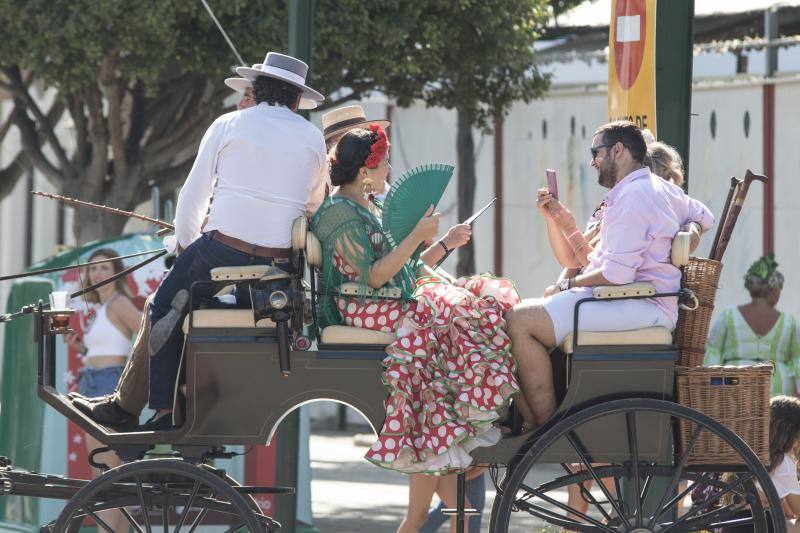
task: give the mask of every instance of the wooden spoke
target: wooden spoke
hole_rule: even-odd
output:
[[[174,533],[179,533],[185,522],[187,517],[198,494],[201,486],[197,480],[193,487],[192,492],[188,501],[185,505],[177,524]]]
[[[129,523],[131,527],[133,527],[136,533],[144,533],[138,523],[134,520],[129,511],[125,508],[120,508],[119,510]]]
[[[568,513],[570,513],[606,531],[614,531],[602,523],[585,514],[542,493],[524,484],[521,484],[520,488],[552,505],[559,508]],[[522,504],[533,505],[523,499],[518,499],[517,504],[520,508]]]
[[[639,472],[639,454],[637,437],[636,432],[636,416],[635,412],[628,412],[626,415],[626,424],[628,436],[629,451],[631,455],[632,461],[634,488],[636,511],[635,517],[636,521],[636,527],[641,528],[643,522],[642,513],[641,482]]]
[[[667,498],[670,494],[673,494],[676,488],[690,456],[698,440],[700,435],[705,428],[701,425],[697,424],[687,447],[683,452],[680,458],[667,488],[663,493],[659,502],[655,509],[657,510],[649,522],[647,528],[652,530],[657,520],[663,513],[664,506]]]
[[[137,487],[138,496],[140,501],[141,511],[145,523],[146,533],[152,533],[152,529],[150,520],[149,515],[148,507],[144,497],[144,493],[142,485],[141,480],[137,475],[135,479]]]
[[[633,528],[618,503],[609,492],[595,471],[573,431],[569,431],[565,436],[567,440],[573,449],[578,455],[581,461],[595,482],[604,494],[617,515],[629,530]]]

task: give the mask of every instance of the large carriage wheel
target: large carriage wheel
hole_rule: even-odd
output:
[[[498,491],[492,511],[490,531],[497,533],[541,530],[544,523],[580,532],[673,533],[742,526],[744,531],[768,532],[768,521],[773,533],[785,533],[785,521],[780,502],[766,470],[749,447],[734,433],[714,420],[694,410],[675,403],[650,399],[627,399],[602,403],[581,411],[560,421],[537,440],[518,463],[510,465]],[[721,438],[740,458],[729,465],[689,465],[694,444],[707,432]],[[670,439],[680,423],[691,425],[691,439],[685,449],[672,453]],[[585,514],[567,505],[567,490],[570,485],[577,488],[589,508]],[[665,453],[644,457],[659,441],[664,442]],[[603,440],[616,443],[616,452],[610,456],[600,445]],[[663,434],[651,429],[655,427],[664,428]],[[595,450],[584,443],[593,440]],[[591,483],[591,490],[586,490],[587,482]]]
[[[77,533],[82,526],[95,522],[99,532],[114,532],[103,520],[101,512],[114,509],[122,512],[133,530],[140,533],[165,532],[194,532],[200,527],[213,524],[228,532],[263,532],[276,531],[269,520],[255,512],[250,499],[242,496],[223,478],[203,468],[183,461],[170,459],[155,459],[128,463],[108,471],[85,486],[69,501],[56,521],[55,532]]]

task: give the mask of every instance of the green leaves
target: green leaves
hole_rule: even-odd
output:
[[[78,89],[96,81],[99,66],[113,50],[119,52],[118,74],[125,79],[142,81],[148,85],[157,84],[162,77],[190,73],[221,77],[229,73],[236,60],[199,1],[145,0],[0,0],[0,27],[4,28],[4,38],[0,48],[3,64],[16,64],[27,70],[32,70],[48,84],[67,90]],[[255,62],[261,60],[267,49],[285,48],[286,29],[285,10],[280,2],[249,2],[245,0],[210,0],[214,11],[246,59]]]

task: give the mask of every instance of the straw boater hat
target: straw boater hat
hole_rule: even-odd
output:
[[[299,109],[311,109],[315,108],[324,101],[324,96],[305,84],[308,70],[307,64],[293,57],[274,52],[269,52],[263,64],[258,64],[251,67],[237,67],[236,71],[239,76],[252,82],[259,76],[265,76],[278,79],[301,89],[302,93]]]
[[[359,105],[353,105],[332,110],[322,115],[322,124],[324,137],[326,141],[334,136],[343,134],[352,129],[359,127],[366,128],[370,125],[375,124],[380,125],[384,130],[391,125],[390,121],[386,120],[379,120],[367,121],[363,108]]]
[[[252,88],[252,81],[248,79],[240,77],[231,77],[224,80],[225,84],[230,88],[235,91],[243,94],[248,87]],[[252,67],[254,69],[259,69],[264,65],[260,64],[253,64]]]

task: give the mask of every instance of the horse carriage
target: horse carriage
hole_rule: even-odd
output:
[[[263,266],[214,269],[210,283],[222,289],[233,284],[249,307],[202,301],[192,295],[179,381],[175,388],[175,431],[118,433],[92,422],[56,389],[56,337],[64,332],[62,310],[50,310],[42,303],[28,309],[34,318],[38,353],[38,393],[41,399],[121,456],[126,463],[89,482],[17,470],[6,459],[0,467],[3,493],[68,500],[60,516],[41,531],[74,532],[93,521],[102,530],[110,531],[99,513],[113,508],[121,511],[134,531],[193,531],[207,523],[224,523],[228,531],[278,531],[281,525],[262,513],[252,495],[261,493],[292,494],[293,488],[242,486],[213,465],[213,459],[230,456],[225,446],[268,444],[281,420],[295,408],[315,400],[336,400],[357,409],[377,432],[383,424],[386,391],[380,380],[385,346],[395,340],[392,334],[346,326],[331,326],[319,330],[315,319],[321,248],[304,217],[293,224],[292,244],[298,275]],[[758,531],[786,531],[781,505],[763,464],[742,439],[714,419],[673,401],[677,352],[671,331],[661,328],[605,333],[578,330],[581,305],[589,301],[606,302],[621,298],[677,297],[686,306],[694,298],[690,291],[658,295],[648,283],[600,288],[575,307],[576,329],[550,356],[559,405],[553,417],[531,433],[503,439],[497,445],[472,451],[475,465],[490,465],[497,491],[491,515],[491,532],[540,530],[544,523],[574,531],[679,532],[742,526]],[[698,462],[692,452],[697,442],[714,436],[731,449],[734,459],[722,464]],[[672,262],[680,268],[689,260],[687,234],[679,234],[673,244]],[[563,496],[571,486],[588,505],[588,512],[572,508]],[[172,445],[172,457],[145,458],[159,444]],[[465,508],[461,475],[458,508],[449,512],[463,517],[471,511]],[[711,488],[687,505],[688,494]],[[391,291],[379,291],[378,298],[397,298]],[[679,432],[688,430],[689,440],[679,441]],[[96,466],[97,449],[89,455]]]

